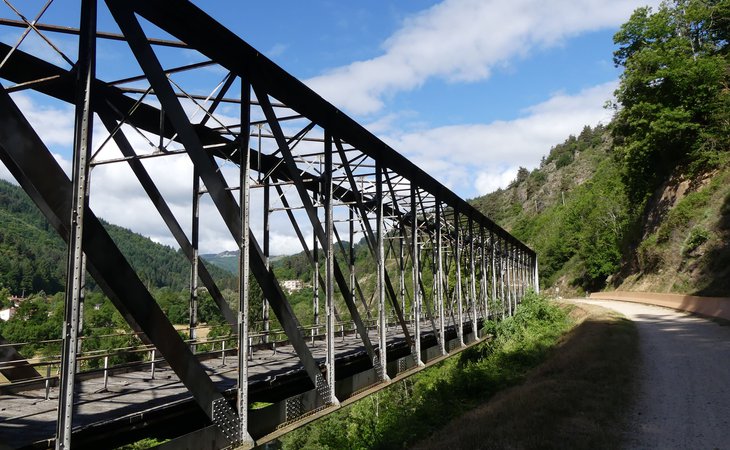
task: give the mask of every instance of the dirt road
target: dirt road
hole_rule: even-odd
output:
[[[635,407],[629,412],[632,426],[628,429],[628,448],[697,449],[730,449],[730,325],[723,325],[684,313],[659,307],[621,302],[598,300],[589,300],[585,303],[595,304],[618,311],[636,323],[639,333],[642,362],[640,373],[639,395]]]

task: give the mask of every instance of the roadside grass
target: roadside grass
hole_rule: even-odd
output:
[[[583,304],[574,306],[572,315],[580,321],[562,340],[560,344],[546,361],[529,374],[524,383],[501,392],[488,402],[455,419],[414,446],[418,449],[477,449],[500,448],[522,449],[581,448],[589,449],[620,448],[625,415],[636,389],[634,381],[639,357],[637,332],[632,322],[615,313],[598,307]]]
[[[284,436],[279,444],[285,449],[378,449],[405,448],[430,435],[454,419],[478,407],[502,390],[521,383],[531,371],[550,355],[558,353],[553,351],[563,335],[574,325],[576,319],[568,312],[572,307],[561,306],[540,296],[531,293],[526,296],[516,315],[501,322],[489,323],[486,330],[493,338],[466,350],[458,355],[387,388],[339,411]],[[465,433],[458,421],[452,427]],[[601,387],[592,385],[592,389],[598,391]],[[478,428],[484,428],[479,424],[473,424]],[[432,448],[444,448],[441,444]],[[440,431],[435,436],[444,436]]]

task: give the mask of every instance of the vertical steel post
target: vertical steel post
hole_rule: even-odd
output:
[[[454,288],[456,292],[457,301],[458,321],[457,327],[458,331],[458,337],[460,346],[465,346],[465,343],[463,327],[463,310],[462,287],[461,264],[461,244],[460,221],[459,211],[454,207],[455,246],[456,279],[455,281]]]
[[[517,285],[516,283],[517,296],[516,294],[517,299],[516,304],[520,304],[523,294],[522,266],[522,253],[521,249],[517,246],[516,253],[516,277]]]
[[[508,271],[510,289],[512,304],[512,312],[513,316],[516,312],[517,300],[517,293],[515,279],[515,267],[516,269],[515,248],[514,243],[510,243],[508,248],[509,248],[508,258],[509,272]]]
[[[333,247],[334,235],[333,200],[333,167],[332,136],[325,129],[324,144],[324,167],[323,176],[326,245],[325,252],[325,270],[326,320],[326,342],[327,346],[326,357],[326,380],[328,388],[327,398],[323,399],[326,404],[340,404],[335,395],[335,327],[334,304],[334,251]]]
[[[84,214],[88,206],[87,190],[88,184],[89,160],[93,133],[92,88],[95,77],[96,29],[96,0],[81,0],[80,29],[78,48],[78,61],[76,67],[76,93],[73,166],[72,173],[73,192],[68,253],[61,372],[56,438],[56,449],[68,449],[71,445],[72,421],[74,406],[74,388],[77,359],[77,343],[80,312],[79,308],[83,279],[83,250]]]
[[[270,268],[270,177],[265,175],[263,179],[263,225],[263,250],[264,262],[267,272]],[[269,301],[264,295],[262,298],[262,315],[264,334],[264,342],[269,342],[270,338],[269,334],[270,330],[270,312]],[[259,147],[259,158],[262,150]]]
[[[491,287],[492,296],[491,296],[493,304],[496,305],[497,303],[497,288],[496,253],[496,244],[494,232],[490,231],[491,266],[491,278],[492,282]]]
[[[318,333],[318,327],[320,323],[319,310],[319,292],[320,288],[319,283],[319,244],[316,233],[313,229],[312,241],[313,245],[312,253],[313,275],[313,320],[314,328],[312,328],[312,342],[314,345],[314,335]],[[313,194],[313,206],[314,214],[318,214],[317,202],[318,196],[317,189]]]
[[[526,289],[525,256],[525,250],[520,248],[520,303],[524,297],[525,298]]]
[[[470,265],[470,291],[471,295],[470,302],[472,313],[472,332],[474,333],[475,341],[479,339],[477,310],[476,291],[475,259],[475,246],[474,248],[475,235],[473,227],[473,220],[470,214],[468,218],[468,222],[470,243],[469,247]]]
[[[385,277],[384,240],[383,187],[383,168],[381,160],[376,160],[376,197],[376,235],[377,279],[377,285],[379,330],[378,361],[380,371],[379,375],[382,381],[388,381],[390,380],[387,374],[386,341],[386,318]]]
[[[84,332],[84,311],[85,303],[86,269],[86,255],[82,252],[81,271],[81,279],[79,295],[78,316],[79,316],[78,331],[78,336],[83,336]],[[89,205],[90,187],[90,173],[87,179],[87,186],[85,204]],[[82,354],[83,348],[83,339],[79,338],[77,341],[77,355]],[[81,361],[77,360],[76,367],[75,369],[77,373],[81,371]]]
[[[484,225],[480,223],[481,263],[481,295],[483,303],[483,319],[485,323],[489,318],[488,290],[487,269],[486,259],[487,245]]]
[[[514,263],[515,271],[515,308],[520,302],[522,296],[521,273],[521,265],[520,260],[521,256],[521,252],[520,248],[516,246],[515,249]]]
[[[516,312],[518,302],[519,298],[519,284],[518,261],[518,249],[512,242],[511,247],[511,283],[513,296],[513,312]]]
[[[191,341],[191,351],[195,352],[195,342],[197,337],[196,333],[198,309],[198,290],[199,252],[199,222],[200,184],[200,179],[196,168],[193,169],[192,202],[192,215],[191,238],[192,255],[190,281],[189,316],[189,337]]]
[[[348,223],[349,225],[349,285],[350,295],[353,300],[355,299],[356,288],[355,267],[355,254],[354,247],[355,231],[354,222],[355,220],[354,215],[354,211],[353,207],[348,207],[349,219]],[[370,312],[366,311],[368,314],[368,318]]]
[[[522,299],[524,296],[524,283],[523,260],[523,250],[518,247],[518,262],[517,260],[519,275],[519,299],[521,304]]]
[[[445,328],[444,305],[443,278],[442,222],[442,210],[439,197],[436,197],[436,213],[435,217],[436,223],[436,258],[437,262],[436,277],[436,295],[438,307],[439,319],[439,342],[442,355],[447,355]]]
[[[411,205],[412,227],[411,233],[412,285],[412,296],[413,306],[412,304],[414,319],[415,361],[418,366],[424,366],[421,351],[421,304],[422,300],[420,294],[419,280],[420,272],[420,261],[418,231],[418,220],[416,196],[416,187],[411,184],[411,197],[410,201]]]
[[[151,364],[150,367],[150,377],[153,381],[155,379],[156,363],[156,351],[154,348],[151,350],[150,357]]]
[[[505,242],[505,247],[504,251],[505,257],[505,273],[507,294],[508,310],[508,315],[512,316],[514,312],[513,310],[512,303],[513,296],[512,295],[511,265],[511,245],[509,242]]]
[[[108,385],[108,378],[109,356],[107,355],[108,356],[104,356],[104,362],[103,383],[103,391],[107,391]],[[49,367],[50,370],[50,364],[48,367]],[[47,375],[50,376],[50,373]]]
[[[535,253],[532,258],[533,258],[533,284],[535,292],[538,294],[540,293],[539,276],[539,268],[537,254]]]
[[[512,313],[515,314],[516,312],[517,297],[516,293],[515,274],[515,248],[513,243],[509,243],[508,250],[509,248],[508,259],[508,268],[509,284],[512,303]]]
[[[254,442],[248,431],[248,357],[250,352],[249,323],[249,272],[250,268],[249,261],[250,243],[249,239],[250,219],[250,153],[249,149],[250,121],[250,103],[251,89],[250,82],[241,78],[241,122],[239,156],[239,181],[240,185],[239,196],[241,234],[240,232],[238,270],[239,280],[239,299],[237,320],[238,336],[238,368],[237,391],[238,432],[241,443],[251,448]]]
[[[505,295],[505,269],[504,246],[504,241],[500,237],[497,254],[499,259],[499,278],[500,300],[502,311],[502,318],[505,319],[507,312],[507,306],[505,303],[506,298]]]
[[[401,309],[405,315],[406,308],[405,295],[405,257],[404,253],[405,239],[405,228],[401,226],[401,233],[399,237],[399,277],[400,291]]]
[[[515,245],[514,250],[514,264],[513,262],[515,277],[515,310],[521,299],[521,291],[520,268],[520,251],[519,247]]]

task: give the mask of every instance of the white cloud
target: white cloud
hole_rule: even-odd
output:
[[[479,172],[476,178],[475,185],[476,190],[480,193],[487,193],[492,192],[500,188],[503,188],[516,178],[518,168],[514,166],[510,166],[505,168],[497,168],[487,171],[483,171]]]
[[[15,93],[10,96],[47,146],[51,146],[58,145],[71,147],[73,144],[73,135],[74,111],[72,106],[64,104],[60,106],[55,106],[43,105],[31,98],[30,96],[23,93]]]
[[[484,194],[499,187],[505,187],[513,178],[518,166],[534,167],[551,147],[563,141],[571,134],[578,134],[586,124],[593,126],[600,122],[608,123],[611,113],[603,108],[605,101],[609,99],[616,87],[615,81],[586,89],[573,95],[558,92],[545,102],[527,108],[522,117],[509,121],[497,121],[487,124],[467,124],[441,127],[406,133],[388,138],[387,142],[448,187],[465,196]]]
[[[401,28],[383,43],[383,54],[377,57],[340,67],[307,81],[308,85],[338,106],[357,114],[367,114],[379,111],[388,95],[416,88],[431,78],[436,77],[451,81],[474,81],[488,78],[493,69],[534,50],[553,46],[568,38],[587,32],[615,26],[626,20],[634,9],[645,4],[636,0],[619,0],[608,2],[601,0],[556,0],[547,2],[538,0],[446,0],[405,20]],[[659,4],[657,0],[650,0],[649,4]]]

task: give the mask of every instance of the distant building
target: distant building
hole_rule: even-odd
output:
[[[15,315],[16,309],[15,307],[11,307],[4,309],[0,310],[0,320],[4,321],[8,321],[9,320]]]
[[[288,291],[289,293],[294,292],[300,290],[304,287],[304,282],[301,280],[284,280],[282,283],[282,288]]]

